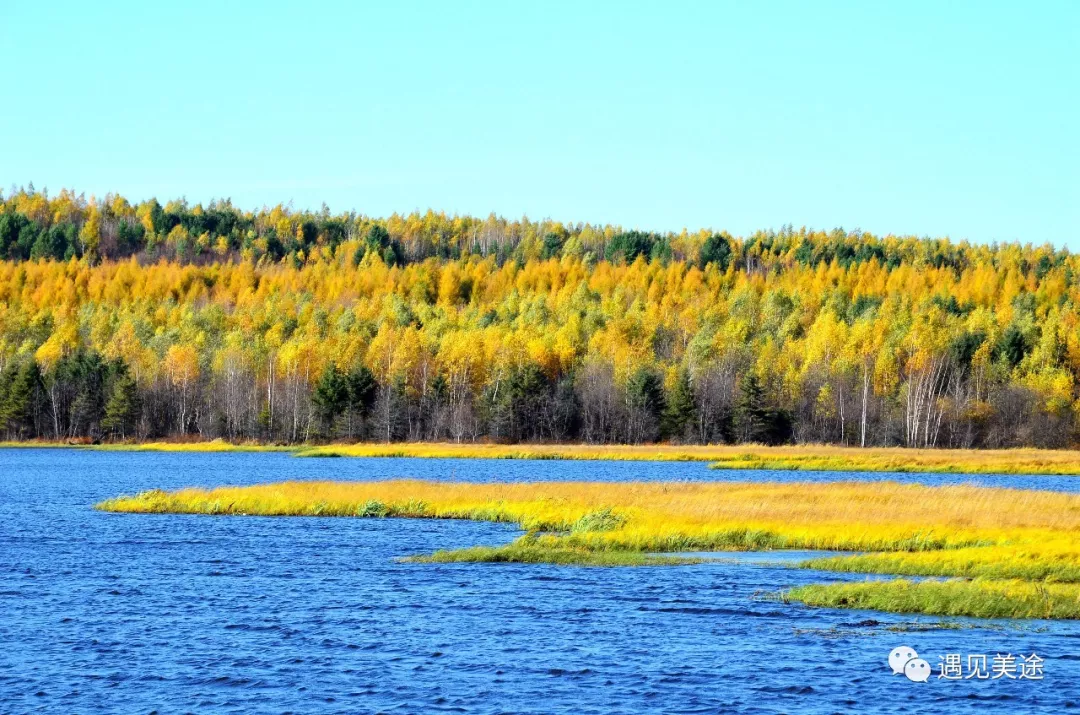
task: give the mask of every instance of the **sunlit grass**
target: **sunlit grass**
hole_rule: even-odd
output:
[[[817,605],[976,616],[991,613],[1035,613],[1035,595],[1052,601],[1051,617],[1068,617],[1069,589],[1080,582],[1080,547],[1073,542],[1080,525],[1080,495],[967,486],[932,487],[891,482],[778,483],[627,483],[563,482],[474,484],[407,480],[371,482],[295,482],[209,489],[158,490],[104,501],[96,508],[117,512],[346,517],[400,517],[466,519],[514,523],[531,535],[509,545],[438,552],[419,561],[501,561],[595,565],[673,564],[650,555],[665,552],[784,549],[812,549],[870,553],[808,560],[801,566],[836,571],[977,578],[940,587],[873,581],[852,591],[832,585],[792,590],[790,598]]]
[[[349,445],[327,445],[302,448],[297,451],[298,457],[390,457],[551,460],[656,461],[709,461],[719,455],[718,448],[703,446],[651,445],[531,445],[424,443],[387,444],[375,443],[361,443]]]
[[[301,457],[382,457],[634,461],[707,461],[713,469],[735,469],[819,471],[917,472],[975,474],[1080,475],[1080,452],[1067,450],[1016,449],[1000,450],[951,450],[892,448],[860,448],[814,445],[765,446],[761,445],[527,445],[428,443],[374,443],[288,446],[253,443],[233,444],[222,439],[208,442],[107,443],[94,445],[53,442],[1,442],[0,447],[71,447],[111,451],[208,452],[287,451]]]
[[[210,441],[184,442],[122,442],[93,444],[88,442],[62,442],[40,441],[0,442],[0,448],[65,448],[117,452],[173,452],[196,453],[241,452],[293,452],[295,447],[254,443],[233,443],[218,439]]]
[[[409,443],[405,444],[375,444],[331,445],[299,449],[298,456],[530,459],[706,461],[715,469],[902,472],[1031,474],[1080,475],[1080,453],[1068,450],[1011,449],[1005,450],[950,450],[891,448],[860,448],[813,445],[766,446],[754,445],[526,445]]]
[[[233,443],[218,439],[212,441],[183,443],[163,442],[135,443],[115,443],[92,445],[91,449],[106,451],[143,451],[166,452],[204,453],[229,452],[261,452],[265,451],[288,452],[293,451],[292,447],[276,445],[267,445],[256,443]]]
[[[1071,450],[1010,449],[1004,450],[966,450],[887,448],[851,448],[822,445],[799,445],[772,447],[732,447],[728,453],[711,460],[713,469],[738,469],[828,471],[909,472],[985,474],[1080,475],[1080,454]]]
[[[917,552],[875,553],[810,559],[802,563],[804,567],[825,570],[858,573],[892,574],[914,576],[958,576],[970,578],[1011,579],[1068,583],[1080,583],[1080,546],[1073,538],[1048,536],[1044,538],[1002,545]]]
[[[983,618],[1042,619],[1080,619],[1080,585],[1008,580],[1003,581],[983,580],[910,581],[901,579],[846,583],[814,584],[793,588],[785,595],[788,599],[819,607],[866,609],[902,613],[916,613],[951,616],[967,616]]]
[[[691,564],[701,562],[698,558],[649,554],[635,551],[600,551],[579,547],[565,546],[550,537],[535,539],[525,537],[507,545],[491,547],[483,546],[452,550],[439,550],[432,554],[402,558],[402,561],[420,563],[514,563],[592,566],[645,566]]]
[[[204,490],[154,491],[104,502],[98,507],[113,511],[227,514],[355,516],[376,502],[391,516],[476,519],[517,523],[525,530],[564,531],[568,543],[602,549],[672,551],[693,548],[797,548],[872,551],[916,551],[1039,540],[1080,526],[1080,497],[1067,494],[960,486],[934,487],[886,482],[796,483],[630,483],[552,482],[516,484],[441,483],[409,480],[370,482],[293,482]],[[587,515],[610,528],[574,528]]]

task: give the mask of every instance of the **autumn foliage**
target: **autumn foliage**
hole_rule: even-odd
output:
[[[826,442],[850,445],[982,447],[1071,445],[1075,441],[1080,343],[1080,260],[1062,250],[786,228],[742,238],[706,231],[657,234],[581,224],[423,214],[374,219],[353,213],[297,212],[281,206],[246,213],[226,202],[190,207],[184,202],[132,204],[116,195],[98,201],[62,191],[56,198],[26,188],[0,202],[0,406],[0,426],[8,437],[139,439],[186,436],[290,442],[329,439],[476,441],[693,442]]]

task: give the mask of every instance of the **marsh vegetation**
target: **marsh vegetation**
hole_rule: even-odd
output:
[[[651,554],[716,550],[810,549],[865,552],[803,562],[801,567],[878,574],[955,577],[963,581],[870,581],[864,584],[823,584],[793,589],[787,597],[810,604],[951,615],[1064,618],[1080,617],[1080,548],[1072,536],[1080,526],[1080,495],[964,486],[932,487],[891,483],[596,483],[592,482],[493,484],[386,481],[380,482],[290,482],[241,487],[148,492],[104,501],[97,508],[116,512],[286,516],[397,517],[468,519],[515,523],[528,532],[525,537],[505,547],[479,547],[418,557],[422,561],[480,561],[606,565],[641,565],[666,562]]]
[[[114,451],[183,452],[251,452],[272,451],[287,452],[299,457],[552,460],[613,461],[691,461],[708,462],[711,468],[721,470],[749,469],[787,471],[811,471],[1039,475],[1080,475],[1080,453],[1073,450],[1017,449],[988,450],[887,448],[883,447],[856,448],[816,444],[773,446],[756,444],[736,445],[691,445],[669,444],[625,445],[558,444],[366,443],[315,445],[277,445],[216,439],[203,441],[94,443],[40,441],[0,442],[0,447],[59,447]]]

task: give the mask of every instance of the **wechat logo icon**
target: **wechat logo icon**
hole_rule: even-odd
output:
[[[899,674],[904,675],[913,682],[927,682],[931,673],[931,667],[927,661],[920,658],[915,650],[906,646],[902,646],[893,649],[888,656],[889,665],[894,675]]]

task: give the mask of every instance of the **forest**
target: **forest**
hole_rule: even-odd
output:
[[[1068,447],[1077,443],[1080,363],[1080,259],[1047,245],[982,244],[851,231],[785,227],[741,237],[709,230],[660,233],[579,223],[424,213],[374,218],[354,212],[306,211],[280,205],[247,212],[225,200],[194,206],[183,200],[130,202],[118,194],[95,198],[65,190],[54,196],[30,186],[0,194],[0,432],[7,440],[94,441],[219,438],[282,444],[330,441],[444,441],[634,443],[830,443],[857,446],[966,447]]]

